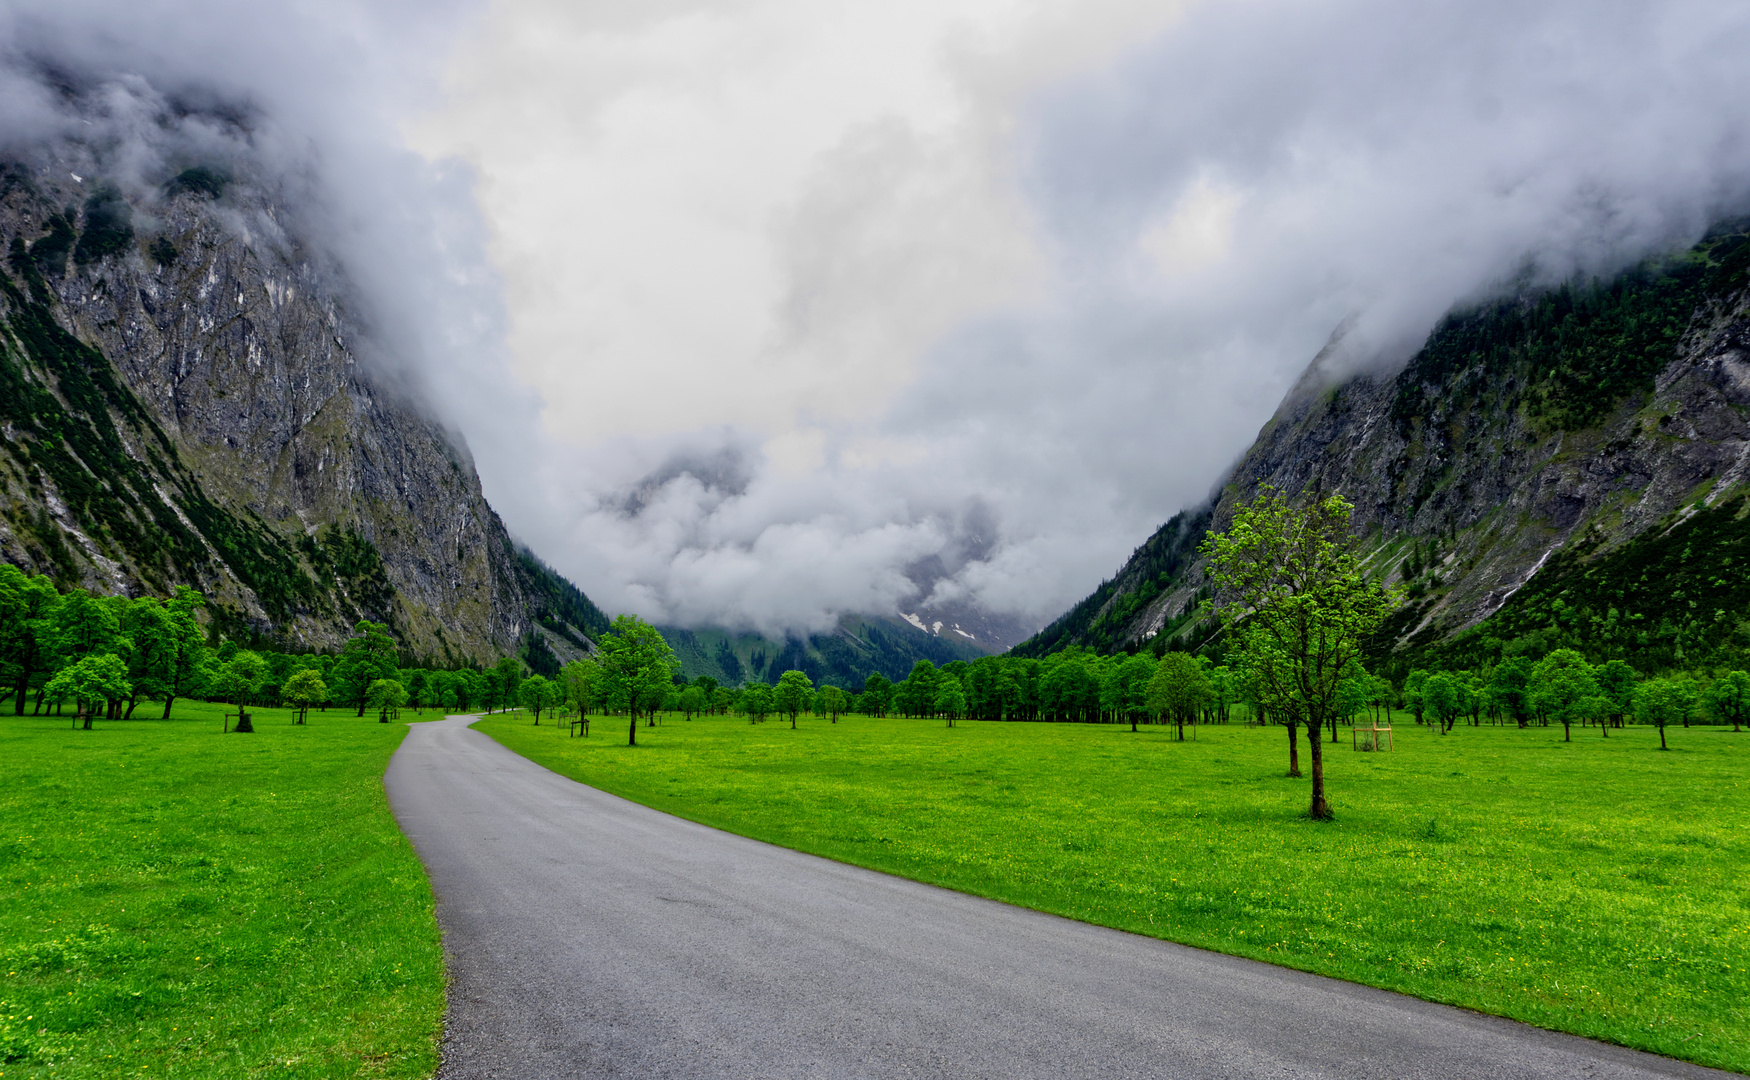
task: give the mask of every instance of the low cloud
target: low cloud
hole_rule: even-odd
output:
[[[1400,363],[1448,308],[1519,283],[1604,273],[1695,239],[1713,219],[1750,209],[1750,22],[1732,5],[1238,0],[1168,6],[1107,0],[961,0],[869,6],[754,0],[583,3],[239,5],[85,0],[44,9],[0,3],[7,141],[38,139],[68,123],[50,69],[75,75],[152,122],[119,142],[168,159],[175,144],[246,152],[297,200],[300,227],[348,271],[386,377],[399,378],[468,439],[491,498],[513,529],[609,610],[775,631],[824,629],[840,614],[960,605],[1042,622],[1087,592],[1173,511],[1206,495],[1312,356],[1329,342],[1338,372]],[[221,102],[247,123],[196,123],[176,102]]]

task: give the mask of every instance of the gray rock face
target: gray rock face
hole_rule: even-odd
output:
[[[1220,488],[1211,505],[1181,516],[1137,551],[1112,582],[1036,640],[1111,648],[1180,632],[1208,584],[1195,550],[1207,530],[1223,530],[1263,483],[1297,496],[1336,491],[1355,505],[1354,521],[1370,571],[1394,583],[1432,547],[1437,552],[1432,575],[1418,577],[1398,644],[1430,643],[1486,619],[1542,567],[1552,553],[1580,537],[1598,541],[1595,553],[1606,553],[1700,501],[1712,504],[1741,490],[1750,473],[1750,293],[1740,286],[1704,300],[1650,391],[1629,394],[1599,422],[1579,430],[1561,430],[1529,409],[1523,364],[1516,374],[1476,361],[1423,388],[1431,405],[1404,422],[1398,375],[1364,375],[1336,382],[1316,359]]]
[[[116,251],[95,258],[85,251],[43,274],[55,323],[105,356],[171,444],[202,493],[232,517],[259,526],[323,591],[293,611],[272,611],[208,542],[213,564],[195,583],[244,623],[296,647],[334,647],[356,616],[390,620],[405,648],[431,658],[480,659],[512,649],[527,628],[531,608],[505,527],[485,500],[465,446],[360,364],[363,331],[348,305],[346,279],[283,226],[286,214],[261,187],[243,178],[224,185],[221,194],[175,184],[127,199],[134,231]],[[68,537],[82,585],[106,592],[147,589],[154,575],[121,537],[80,515],[7,433],[6,501],[11,528],[0,522],[0,551],[7,560],[44,572],[42,543],[26,543],[16,522],[44,509]],[[70,206],[84,234],[92,233],[102,168],[85,147],[66,145],[8,173],[0,203],[0,243],[33,243],[49,233],[51,217]],[[316,541],[349,529],[375,549],[392,595],[359,586],[320,564]],[[52,388],[72,412],[82,408],[61,385]],[[111,417],[120,419],[126,405],[110,402]]]

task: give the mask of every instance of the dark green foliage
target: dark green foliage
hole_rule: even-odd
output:
[[[13,271],[23,277],[37,302],[46,306],[54,302],[53,294],[22,239],[14,236],[9,245],[8,263]]]
[[[45,223],[49,231],[29,246],[29,260],[41,274],[57,276],[65,272],[67,258],[74,246],[77,238],[73,221],[74,211],[70,206],[65,213],[51,215]]]
[[[533,673],[551,679],[557,677],[561,670],[561,664],[542,634],[538,631],[532,631],[525,636],[521,652],[522,658]]]
[[[160,236],[151,242],[147,249],[148,254],[157,265],[168,267],[173,265],[180,254],[174,244],[166,237]]]
[[[128,249],[133,239],[132,208],[117,188],[108,184],[100,186],[87,200],[84,209],[85,228],[78,240],[74,253],[75,262],[82,266]]]
[[[324,527],[318,535],[304,535],[298,545],[320,578],[331,586],[339,586],[351,601],[355,616],[388,623],[392,621],[395,589],[388,579],[380,553],[373,543],[350,523],[343,528]]]
[[[859,686],[872,670],[895,680],[904,678],[921,659],[941,665],[982,655],[979,650],[900,624],[871,620],[851,620],[837,632],[778,641],[747,633],[733,634],[721,630],[661,628],[662,634],[675,651],[681,672],[690,680],[704,674],[729,687],[753,681],[775,684],[785,670],[800,670],[816,684]]]
[[[524,546],[516,546],[512,552],[518,581],[529,604],[530,616],[541,626],[569,641],[578,648],[587,651],[590,647],[566,626],[574,627],[590,637],[597,637],[608,630],[610,620],[570,581],[548,566]]]
[[[1750,654],[1750,623],[1743,614],[1750,609],[1750,499],[1739,497],[1710,508],[1681,512],[1666,526],[1649,529],[1618,549],[1599,553],[1603,537],[1595,532],[1552,556],[1542,569],[1486,622],[1444,644],[1424,650],[1415,663],[1452,668],[1484,666],[1514,654],[1537,658],[1557,648],[1574,648],[1596,664],[1620,658],[1644,673],[1721,664],[1742,665]]]
[[[1102,652],[1110,652],[1129,644],[1128,620],[1163,591],[1169,589],[1197,555],[1197,547],[1212,524],[1213,504],[1176,514],[1133,553],[1120,579],[1103,582],[1093,593],[1032,638],[1012,648],[1013,656],[1041,657],[1073,644],[1092,646]],[[1101,611],[1116,596],[1111,608]]]
[[[185,193],[189,193],[215,199],[222,197],[225,188],[231,181],[230,175],[223,170],[198,166],[183,171],[166,184],[165,193],[172,197]]]
[[[1629,395],[1651,391],[1654,377],[1673,359],[1678,342],[1704,298],[1743,288],[1750,268],[1750,236],[1739,226],[1719,231],[1679,258],[1640,267],[1606,282],[1577,283],[1531,296],[1519,296],[1448,316],[1399,375],[1391,414],[1401,433],[1409,435],[1413,421],[1433,411],[1438,403],[1457,404],[1500,386],[1511,386],[1515,400],[1554,429],[1572,431],[1595,425]]]
[[[110,557],[135,562],[147,587],[165,592],[170,581],[196,581],[209,564],[208,543],[276,619],[317,602],[317,587],[301,567],[292,549],[257,518],[232,516],[207,497],[166,436],[100,353],[63,331],[43,304],[26,298],[11,280],[0,276],[0,293],[8,303],[7,326],[23,346],[23,354],[0,348],[0,416],[14,424],[14,438],[5,447],[21,461],[42,471],[53,483],[75,521]],[[59,528],[45,516],[27,526],[62,576],[75,572],[70,556],[61,558],[55,541]],[[192,531],[157,491],[157,480],[194,526]],[[118,422],[132,431],[131,441],[147,458],[136,457],[122,437]]]

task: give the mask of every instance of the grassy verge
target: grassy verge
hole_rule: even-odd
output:
[[[430,888],[416,858],[391,817],[382,789],[382,772],[406,729],[329,711],[296,728],[291,710],[255,710],[256,734],[220,735],[222,706],[178,702],[175,721],[96,722],[96,731],[71,731],[65,719],[0,716],[0,881],[7,897],[0,914],[0,1077],[427,1077],[433,1072],[444,1001],[442,955]]]
[[[557,772],[671,813],[789,847],[1074,918],[1347,979],[1738,1071],[1750,1068],[1750,737],[1717,728],[1673,729],[1667,754],[1651,729],[1629,729],[1604,740],[1592,729],[1563,744],[1561,729],[1461,728],[1444,738],[1399,718],[1395,752],[1366,754],[1332,746],[1328,766],[1337,822],[1305,821],[1306,781],[1285,779],[1286,741],[1282,728],[1212,727],[1179,744],[1166,728],[968,723],[950,731],[933,722],[852,718],[749,726],[743,719],[667,719],[628,750],[620,721],[602,722],[587,741],[513,714],[482,720],[479,730]]]

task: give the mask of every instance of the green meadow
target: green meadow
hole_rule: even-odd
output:
[[[382,788],[383,770],[407,729],[330,710],[297,727],[293,710],[255,709],[255,734],[220,734],[224,706],[178,701],[174,720],[96,721],[94,731],[69,730],[68,719],[0,716],[0,887],[8,898],[0,908],[0,1077],[426,1077],[433,1073],[444,1002],[442,955],[430,889],[422,868],[391,817]]]
[[[1732,1070],[1750,1071],[1750,735],[1719,728],[1672,729],[1663,754],[1653,728],[1580,729],[1564,744],[1561,728],[1462,727],[1443,737],[1398,715],[1395,751],[1369,754],[1327,743],[1334,823],[1303,820],[1308,781],[1287,778],[1283,728],[1201,727],[1193,741],[1176,742],[1172,729],[1066,724],[963,723],[851,717],[749,725],[743,718],[666,719],[626,748],[624,721],[600,720],[587,740],[515,713],[484,718],[477,727],[506,746],[564,775],[667,812],[788,847],[1064,916],[1393,990]]]

